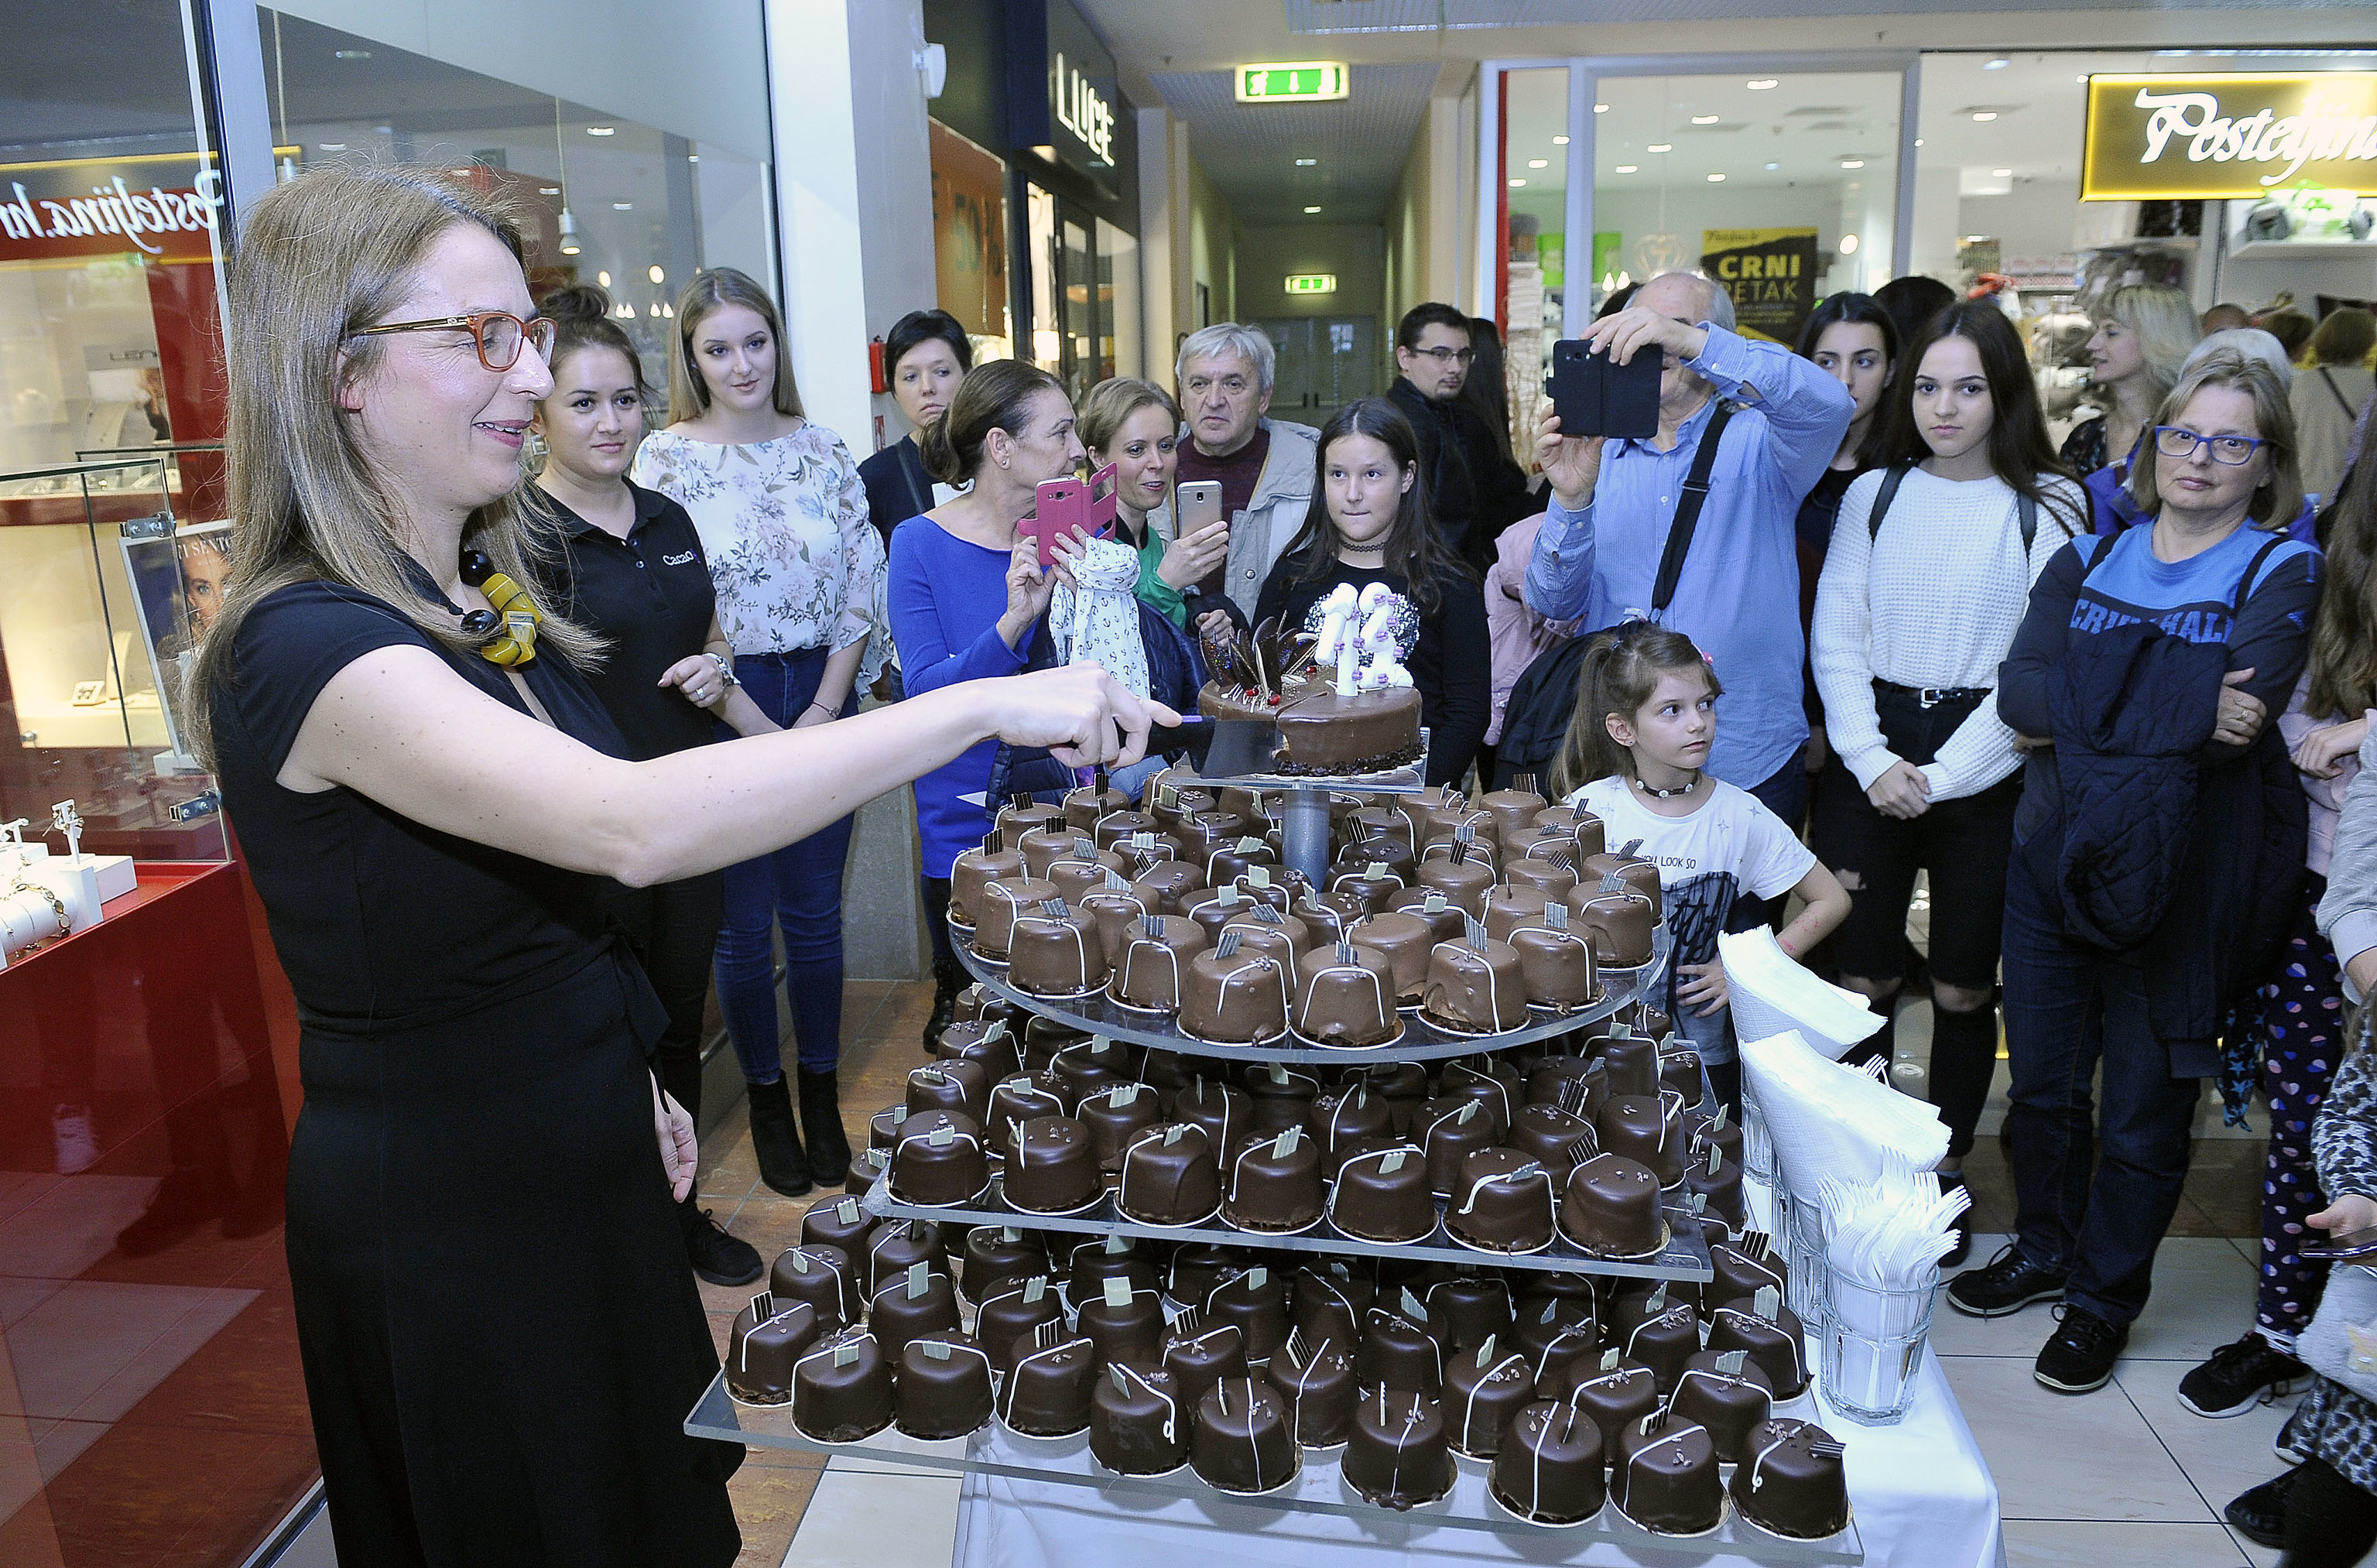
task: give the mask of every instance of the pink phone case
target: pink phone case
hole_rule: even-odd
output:
[[[1034,512],[1019,522],[1019,529],[1037,542],[1039,565],[1045,569],[1054,564],[1053,543],[1077,530],[1090,538],[1106,537],[1114,531],[1118,496],[1117,466],[1110,464],[1093,473],[1086,484],[1070,476],[1044,481],[1037,486]]]

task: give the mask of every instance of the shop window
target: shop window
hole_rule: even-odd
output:
[[[1013,356],[1007,253],[1008,219],[1006,166],[1000,160],[936,121],[928,122],[938,306],[955,316],[968,333],[976,363]]]
[[[1504,335],[1506,391],[1514,450],[1530,450],[1551,342],[1562,334],[1566,293],[1571,284],[1565,212],[1570,161],[1568,67],[1515,69],[1502,76],[1500,180],[1503,220],[1498,317]]]

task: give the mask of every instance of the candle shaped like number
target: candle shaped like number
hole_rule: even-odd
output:
[[[1355,639],[1348,637],[1343,640],[1338,652],[1335,691],[1338,696],[1348,697],[1355,695],[1358,689],[1357,676],[1359,652]]]

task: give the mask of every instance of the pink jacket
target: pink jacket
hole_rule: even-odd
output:
[[[1523,600],[1523,582],[1527,563],[1545,517],[1540,513],[1511,525],[1499,536],[1497,559],[1487,572],[1484,588],[1490,649],[1491,712],[1485,737],[1488,746],[1499,742],[1510,694],[1529,665],[1545,651],[1576,635],[1577,622],[1547,620],[1529,608]]]

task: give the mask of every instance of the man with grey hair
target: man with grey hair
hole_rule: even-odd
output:
[[[1310,426],[1266,417],[1273,389],[1275,359],[1272,343],[1260,329],[1238,323],[1222,323],[1200,329],[1182,341],[1176,363],[1177,389],[1186,422],[1177,457],[1177,483],[1213,481],[1221,485],[1222,515],[1230,524],[1225,561],[1184,592],[1192,630],[1211,615],[1227,615],[1222,604],[1235,604],[1240,619],[1250,620],[1271,568],[1303,526],[1313,492],[1318,431]]]
[[[1592,324],[1584,341],[1622,365],[1640,352],[1663,354],[1657,434],[1643,439],[1564,436],[1547,401],[1537,426],[1536,455],[1553,495],[1526,569],[1524,600],[1539,616],[1599,628],[1643,616],[1689,635],[1713,664],[1726,690],[1706,772],[1753,794],[1796,831],[1807,792],[1799,754],[1809,734],[1804,711],[1795,519],[1800,502],[1833,458],[1855,409],[1838,380],[1783,346],[1737,335],[1730,295],[1696,273],[1672,272],[1651,279],[1626,308]],[[1656,592],[1663,559],[1702,442],[1714,425],[1718,432],[1696,521],[1664,607]]]

